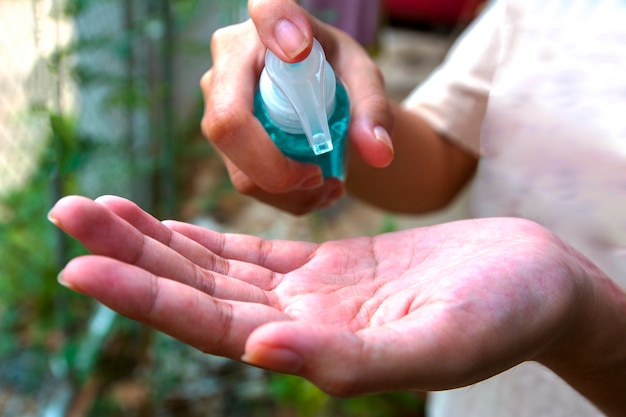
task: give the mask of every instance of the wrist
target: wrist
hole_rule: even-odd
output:
[[[576,282],[576,296],[571,300],[570,319],[567,323],[564,331],[537,360],[551,369],[574,388],[589,399],[608,416],[624,415],[626,411],[626,398],[623,394],[626,390],[626,292],[607,276],[578,253],[573,253],[574,260],[578,265],[578,273],[573,274]]]

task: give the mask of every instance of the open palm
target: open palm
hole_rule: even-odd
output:
[[[516,219],[488,219],[464,221],[370,237],[364,237],[319,243],[267,240],[245,235],[222,234],[185,223],[158,221],[127,200],[111,196],[94,201],[80,197],[68,197],[58,202],[49,215],[54,223],[84,244],[93,254],[69,262],[60,279],[66,286],[95,298],[120,313],[169,334],[205,352],[229,357],[276,370],[302,375],[332,394],[346,395],[403,389],[445,389],[479,381],[525,360],[537,358],[559,334],[559,325],[568,313],[575,288],[572,276],[575,254],[554,235],[532,222]]]

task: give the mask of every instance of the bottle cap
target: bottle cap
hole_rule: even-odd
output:
[[[328,117],[333,111],[335,98],[336,80],[334,72],[326,60],[323,50],[318,41],[314,40],[312,50],[308,57],[298,63],[292,64],[283,62],[268,49],[265,58],[265,67],[260,80],[260,92],[264,102],[269,116],[277,126],[289,133],[300,133],[304,132],[314,153],[318,155],[331,151],[333,147],[328,122]]]

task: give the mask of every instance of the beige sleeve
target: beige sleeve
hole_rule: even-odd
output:
[[[503,1],[497,1],[492,4],[466,31],[453,46],[441,66],[433,72],[429,78],[412,92],[403,103],[404,107],[419,114],[439,132],[464,148],[478,155],[480,154],[480,132],[487,105],[489,94],[496,69],[502,53],[502,30],[505,23]]]

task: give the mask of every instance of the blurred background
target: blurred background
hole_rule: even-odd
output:
[[[201,134],[199,126],[203,103],[197,82],[210,65],[210,37],[217,28],[247,19],[247,1],[231,0],[0,0],[0,261],[0,415],[5,417],[130,416],[308,416],[312,417],[339,416],[421,416],[425,396],[413,393],[378,395],[346,400],[330,398],[300,378],[276,375],[199,352],[122,317],[84,297],[65,290],[56,283],[56,276],[69,259],[85,252],[83,248],[47,223],[46,212],[62,195],[79,194],[94,197],[107,193],[128,197],[159,218],[176,218],[223,231],[249,233],[268,238],[322,240],[376,233],[458,218],[463,212],[463,197],[446,211],[426,217],[391,216],[346,197],[331,208],[307,216],[293,217],[235,193],[221,163]],[[382,68],[390,96],[400,100],[441,61],[456,36],[474,17],[482,2],[477,0],[301,0],[301,4],[319,18],[350,33],[365,46]]]

